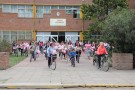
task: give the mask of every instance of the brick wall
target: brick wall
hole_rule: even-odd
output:
[[[124,70],[133,69],[133,54],[125,53],[113,53],[112,58],[112,66],[116,69]]]
[[[0,7],[0,12],[1,14],[2,10]]]
[[[135,0],[128,0],[129,6],[130,8],[134,8],[135,10]]]
[[[7,52],[0,52],[0,70],[4,70],[8,68],[9,66],[9,53]]]
[[[77,19],[73,18],[73,15],[71,14],[66,14],[64,10],[58,10],[60,11],[54,10],[50,13],[52,14],[44,14],[44,16],[45,17],[36,19],[36,30],[39,31],[81,31],[82,29],[82,19]],[[32,18],[20,18],[16,15],[18,14],[6,13],[4,13],[0,12],[0,30],[33,30],[34,28],[34,19]],[[54,26],[52,26],[54,27],[50,26],[50,18],[55,18],[57,19],[61,18],[66,19],[66,26],[56,26],[58,27]],[[87,21],[85,21],[85,27],[88,27]],[[60,16],[55,15],[57,14],[55,13],[60,12]]]
[[[84,0],[84,2],[81,0],[35,0],[36,4],[40,4],[53,5],[53,4],[55,5],[59,4],[57,5],[79,5],[83,3],[92,3],[92,0]],[[26,4],[24,3],[29,4],[33,4],[34,2],[34,0],[0,0],[0,3],[5,3],[6,4],[11,3],[15,4],[13,3],[18,3],[23,4],[21,3]]]

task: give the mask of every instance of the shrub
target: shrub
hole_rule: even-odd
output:
[[[0,41],[0,52],[11,52],[11,45],[8,41],[4,40],[2,41]]]
[[[122,10],[117,10],[111,13],[106,19],[101,26],[102,26],[102,30],[103,38],[104,40],[109,42],[114,46],[114,50],[115,52],[124,53],[133,53],[135,50],[135,46],[134,48],[135,42],[134,38],[135,40],[135,12],[134,10],[124,9]]]

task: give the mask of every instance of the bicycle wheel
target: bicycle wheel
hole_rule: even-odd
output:
[[[94,58],[93,60],[93,64],[94,66],[96,62]]]
[[[79,64],[79,56],[77,54],[77,58],[76,60]]]
[[[56,69],[56,60],[52,60],[51,65],[51,69],[54,70]]]
[[[99,69],[99,66],[98,59],[95,60],[96,68]]]
[[[79,64],[80,57],[79,55],[78,58],[78,62]]]
[[[109,69],[109,64],[107,61],[103,62],[102,69],[102,70],[107,72]]]
[[[61,58],[61,61],[63,56],[61,52],[60,54],[60,60]]]
[[[96,63],[96,59],[97,59],[96,55],[94,55],[93,60],[93,65],[97,64]]]
[[[56,69],[56,58],[57,56],[56,55],[52,55],[51,58],[51,69],[54,70]]]
[[[75,66],[75,58],[72,58],[71,60],[71,64],[74,68]]]
[[[90,56],[88,56],[89,61],[90,60]]]

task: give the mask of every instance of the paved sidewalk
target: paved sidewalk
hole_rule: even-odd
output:
[[[35,85],[39,86],[48,85],[66,85],[70,86],[72,85],[87,86],[85,85],[90,86],[94,85],[98,86],[103,85],[101,86],[110,85],[131,85],[135,86],[135,70],[118,70],[111,68],[110,68],[108,72],[105,72],[96,68],[96,67],[92,65],[92,60],[88,60],[86,56],[83,54],[80,59],[80,64],[76,63],[76,67],[71,67],[71,65],[69,61],[67,64],[65,60],[58,60],[57,58],[57,67],[55,71],[52,70],[48,68],[47,63],[47,59],[46,61],[43,55],[39,55],[41,56],[37,58],[37,61],[33,61],[31,62],[29,61],[29,57],[17,65],[7,70],[0,70],[0,86],[7,85]]]

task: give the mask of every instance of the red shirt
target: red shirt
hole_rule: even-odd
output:
[[[104,47],[100,46],[99,46],[97,50],[97,54],[100,55],[104,54],[108,54],[108,52],[107,52],[105,47],[103,46]]]

